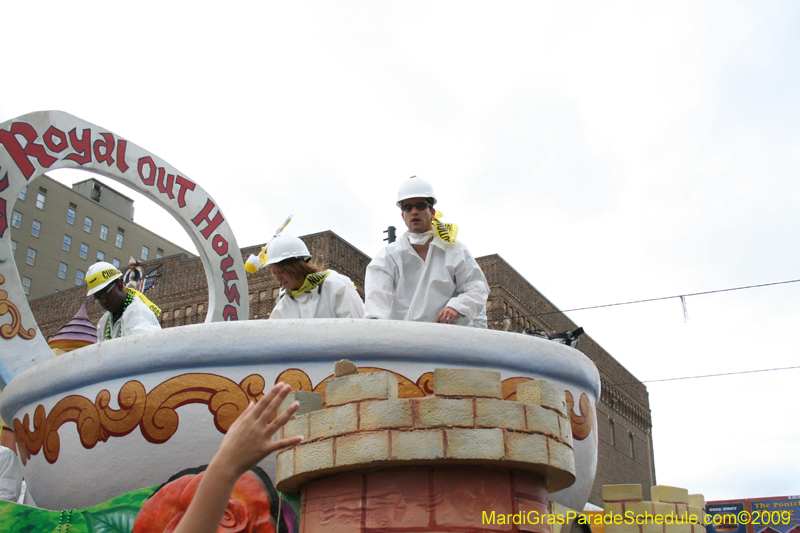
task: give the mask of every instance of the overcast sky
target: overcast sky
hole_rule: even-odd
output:
[[[264,243],[289,213],[295,216],[287,231],[299,235],[332,230],[372,257],[381,247],[386,226],[403,224],[394,203],[400,183],[415,174],[434,184],[441,209],[476,256],[498,253],[559,308],[564,309],[800,279],[800,104],[800,4],[793,2],[378,2],[239,2],[227,4],[204,2],[4,2],[0,122],[38,110],[61,109],[109,130],[162,157],[209,192],[224,210],[241,247]],[[650,383],[657,483],[683,487],[712,499],[800,494],[798,370]],[[640,380],[648,380],[800,365],[800,283],[687,298],[688,323],[677,299],[567,314]],[[192,243],[170,216],[137,199],[135,221],[190,249]],[[68,185],[76,178],[74,170],[56,174]]]

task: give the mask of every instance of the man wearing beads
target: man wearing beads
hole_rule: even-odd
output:
[[[152,330],[161,329],[157,316],[160,312],[159,308],[153,304],[141,293],[131,288],[125,288],[120,270],[106,262],[98,262],[89,267],[86,278],[88,296],[93,296],[95,301],[106,311],[98,323],[97,328],[99,342]]]

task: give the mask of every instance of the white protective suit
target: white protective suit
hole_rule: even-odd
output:
[[[23,479],[22,468],[21,462],[15,453],[10,449],[4,446],[0,446],[0,500],[4,500],[13,502],[17,502],[20,496]]]
[[[350,278],[332,271],[321,284],[293,298],[285,294],[282,295],[268,319],[326,318],[363,318],[364,314],[363,303]]]
[[[111,326],[111,338],[113,339],[143,332],[161,329],[161,326],[156,316],[138,297],[134,297],[133,301],[125,310],[119,320]],[[103,342],[105,340],[105,330],[107,321],[111,319],[111,313],[106,311],[97,324],[98,342]]]
[[[443,242],[438,236],[433,236],[425,262],[412,247],[407,232],[380,252],[367,267],[365,283],[366,298],[365,303],[365,318],[435,322],[438,314],[444,307],[451,307],[461,315],[455,324],[472,326],[474,320],[485,308],[489,293],[489,287],[479,266],[466,247],[459,241],[452,244]]]

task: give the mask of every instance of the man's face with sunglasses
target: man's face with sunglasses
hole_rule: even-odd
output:
[[[401,215],[410,233],[423,233],[431,229],[431,223],[435,211],[426,198],[411,198],[403,201],[403,205],[401,209]]]
[[[121,278],[118,278],[108,285],[93,295],[94,300],[105,310],[110,312],[113,314],[118,314],[124,306],[126,296],[126,292],[122,286]]]

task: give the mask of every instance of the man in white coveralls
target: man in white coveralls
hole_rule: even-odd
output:
[[[367,267],[365,283],[365,318],[419,321],[485,327],[485,308],[490,289],[479,266],[464,244],[455,240],[457,229],[453,226],[447,227],[436,218],[437,213],[433,206],[438,202],[431,185],[421,178],[412,177],[403,184],[399,190],[397,202],[408,231],[384,248]]]
[[[0,445],[0,500],[10,501],[16,503],[20,497],[23,480],[22,466],[20,461],[16,454],[10,449],[4,446]]]
[[[86,278],[88,296],[93,296],[95,301],[106,311],[97,324],[98,343],[103,341],[147,331],[162,329],[156,315],[161,313],[159,308],[153,304],[140,292],[124,286],[121,271],[107,262],[97,262],[89,267]]]

